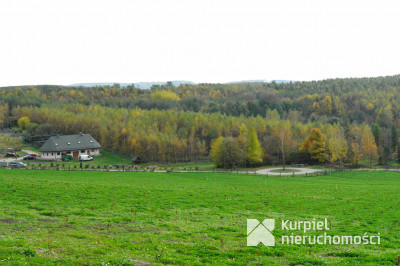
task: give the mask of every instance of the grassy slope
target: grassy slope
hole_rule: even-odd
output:
[[[84,166],[85,164],[96,165],[101,165],[102,167],[105,165],[113,165],[117,164],[132,165],[132,162],[127,158],[121,155],[110,152],[105,151],[101,150],[101,156],[97,156],[93,157],[93,161],[85,162],[83,162]],[[60,164],[58,165],[63,165],[66,167],[70,166],[73,167],[74,165],[79,166],[81,162],[77,159],[73,159],[67,162],[59,162],[42,160],[33,160],[27,161],[28,165],[33,165],[31,164],[37,165],[39,164],[43,165],[50,166],[52,162],[53,162],[53,165]]]
[[[113,264],[134,262],[171,263],[247,264],[251,263],[278,264],[317,264],[332,263],[393,264],[400,249],[399,197],[400,177],[399,173],[381,172],[343,172],[321,177],[270,177],[205,173],[140,173],[44,171],[20,170],[0,170],[0,262],[5,263],[47,263],[84,264],[109,262]],[[267,218],[301,220],[314,218],[331,219],[333,234],[375,234],[381,232],[381,246],[312,246],[283,246],[278,243],[276,247],[246,247],[246,218],[256,218],[260,220]],[[277,229],[273,233],[278,236],[283,233]],[[260,256],[256,256],[258,248]]]
[[[122,155],[102,150],[101,151],[101,156],[97,156],[93,157],[93,161],[83,162],[83,167],[87,164],[95,166],[95,169],[99,164],[102,168],[106,165],[116,165],[120,164],[125,165],[133,165],[130,159]],[[145,168],[148,166],[158,166],[162,169],[169,168],[167,169],[173,168],[176,170],[196,170],[196,166],[198,170],[211,170],[214,168],[214,164],[210,162],[186,163],[168,163],[170,164],[154,162],[152,163],[145,163],[137,165],[139,169],[140,168]],[[38,168],[38,165],[50,167],[52,162],[54,167],[58,164],[61,168],[63,165],[66,169],[70,166],[72,169],[74,166],[79,167],[80,163],[78,159],[73,159],[67,162],[58,162],[47,160],[32,160],[26,161],[28,168],[33,165],[36,165]],[[35,150],[31,147],[29,147],[30,150]]]

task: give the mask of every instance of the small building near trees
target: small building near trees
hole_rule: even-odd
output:
[[[43,145],[39,150],[41,153],[41,158],[48,160],[55,160],[62,159],[62,155],[69,155],[76,159],[80,155],[88,155],[95,156],[100,155],[99,149],[101,148],[101,145],[89,134],[80,133],[75,135],[59,135],[50,137]]]
[[[132,163],[134,164],[138,164],[142,163],[142,159],[140,157],[136,156],[135,156],[131,158]]]

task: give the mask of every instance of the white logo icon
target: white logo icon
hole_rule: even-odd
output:
[[[274,230],[275,226],[275,220],[273,219],[266,219],[261,223],[256,219],[247,219],[247,246],[257,246],[260,242],[264,244],[266,246],[275,246],[275,238],[270,231]]]

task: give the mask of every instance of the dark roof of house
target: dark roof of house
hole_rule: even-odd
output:
[[[75,135],[52,136],[48,139],[39,150],[41,152],[57,152],[68,151],[88,149],[97,149],[102,147],[90,134],[77,134]]]

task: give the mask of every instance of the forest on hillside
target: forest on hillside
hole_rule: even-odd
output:
[[[144,161],[179,162],[212,159],[221,167],[230,167],[265,164],[298,163],[346,163],[356,166],[362,162],[383,164],[398,159],[400,116],[400,75],[372,78],[334,79],[319,81],[284,83],[192,84],[174,86],[171,82],[163,86],[155,85],[149,91],[130,86],[122,88],[117,84],[92,88],[45,85],[41,86],[0,87],[0,120],[4,125],[20,119],[20,125],[31,135],[53,134],[57,131],[63,134],[86,132],[92,134],[107,150],[131,156],[140,156]]]

